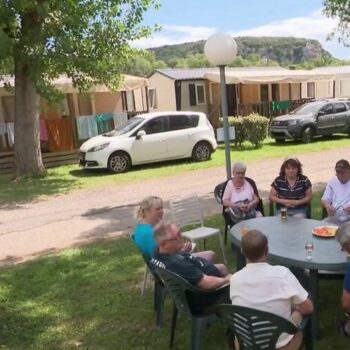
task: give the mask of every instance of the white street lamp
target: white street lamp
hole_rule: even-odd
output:
[[[223,122],[224,133],[225,149],[226,170],[227,174],[227,179],[231,178],[231,169],[230,146],[228,116],[226,85],[225,72],[225,66],[231,63],[237,55],[237,46],[233,37],[226,33],[216,33],[209,37],[204,46],[204,53],[210,63],[215,66],[218,66],[220,70],[221,98],[221,103]]]

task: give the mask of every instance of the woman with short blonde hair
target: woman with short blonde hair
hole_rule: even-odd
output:
[[[160,222],[163,217],[163,201],[160,197],[154,196],[148,196],[142,200],[139,204],[136,209],[135,215],[137,220],[139,221],[135,228],[133,233],[133,237],[134,241],[141,251],[150,259],[158,245],[155,240],[153,235],[154,231],[154,227]]]

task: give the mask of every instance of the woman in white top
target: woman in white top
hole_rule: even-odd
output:
[[[245,177],[246,169],[246,165],[241,162],[235,162],[232,167],[232,179],[228,181],[222,198],[224,206],[231,208],[234,210],[237,209],[243,213],[247,213],[248,217],[247,218],[251,217],[251,213],[255,210],[255,215],[252,217],[261,217],[262,213],[256,209],[257,206],[260,200],[258,196],[255,192],[251,184],[247,181]]]

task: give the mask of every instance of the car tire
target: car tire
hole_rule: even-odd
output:
[[[279,144],[285,143],[286,140],[282,138],[275,138],[275,142]]]
[[[198,142],[194,147],[192,153],[192,159],[197,162],[209,160],[211,157],[212,152],[212,148],[210,144],[207,142]]]
[[[108,170],[115,173],[121,173],[125,172],[129,170],[131,166],[131,161],[129,155],[124,152],[115,152],[111,154],[108,160]]]
[[[313,129],[311,127],[307,127],[303,130],[302,135],[302,137],[301,138],[303,143],[311,143],[313,141],[314,133]]]

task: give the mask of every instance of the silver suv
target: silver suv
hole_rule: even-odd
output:
[[[301,139],[303,143],[308,143],[312,141],[315,136],[322,135],[331,135],[337,133],[343,133],[350,134],[350,99],[328,99],[326,100],[309,102],[300,106],[293,111],[286,115],[279,116],[273,119],[270,126],[270,135],[278,142],[283,142],[287,139],[291,139],[296,140]]]

